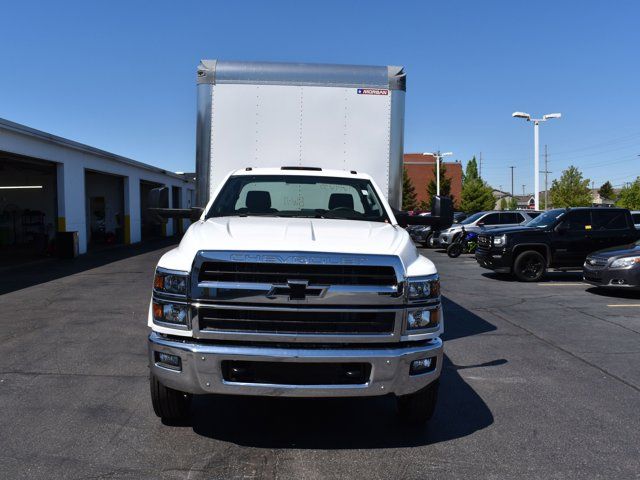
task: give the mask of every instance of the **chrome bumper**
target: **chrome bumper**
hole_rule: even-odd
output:
[[[443,343],[438,337],[425,345],[394,348],[392,343],[388,348],[346,348],[324,349],[259,347],[253,346],[202,344],[189,339],[184,341],[172,340],[151,331],[148,339],[149,363],[151,371],[166,387],[193,394],[216,394],[303,397],[332,397],[385,395],[389,393],[405,395],[419,390],[440,377],[443,359]],[[295,385],[240,383],[224,381],[220,364],[223,360],[248,361],[324,363],[354,362],[372,364],[369,382],[359,385]],[[436,356],[436,369],[430,372],[417,375],[409,375],[410,365],[413,360]],[[180,356],[182,365],[181,371],[166,368],[155,363],[155,351]]]

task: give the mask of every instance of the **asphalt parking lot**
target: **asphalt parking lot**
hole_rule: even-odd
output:
[[[153,413],[148,393],[146,343],[146,316],[154,264],[168,245],[159,243],[153,247],[130,247],[86,256],[69,263],[54,261],[2,273],[0,284],[0,478],[220,478],[368,478],[640,478],[640,295],[605,296],[592,291],[573,273],[552,274],[547,282],[526,285],[496,276],[478,267],[469,255],[454,260],[434,250],[424,253],[436,263],[441,274],[446,318],[446,358],[436,416],[426,429],[409,429],[396,423],[392,398],[313,400],[202,397],[195,400],[193,421],[179,426],[164,426]]]

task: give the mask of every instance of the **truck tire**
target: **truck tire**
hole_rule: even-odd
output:
[[[513,272],[517,279],[524,282],[535,282],[542,279],[546,272],[546,260],[544,256],[536,251],[531,250],[522,252],[518,255],[514,263]]]
[[[150,387],[152,403],[155,414],[164,421],[172,422],[186,419],[189,416],[190,410],[191,395],[186,393],[171,389],[163,385],[154,375],[150,375]]]
[[[397,401],[398,414],[402,422],[411,425],[420,425],[425,423],[432,418],[437,401],[439,381],[437,380],[415,393],[396,397]]]
[[[436,247],[435,241],[436,241],[435,235],[436,234],[432,233],[427,237],[425,244],[425,247],[431,249]]]

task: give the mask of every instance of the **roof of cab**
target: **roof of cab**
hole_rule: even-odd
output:
[[[317,169],[310,167],[306,169],[303,167],[285,167],[259,168],[248,167],[236,170],[232,174],[233,176],[246,175],[276,175],[299,176],[331,177],[352,178],[371,180],[371,177],[367,174],[354,171],[331,169]]]

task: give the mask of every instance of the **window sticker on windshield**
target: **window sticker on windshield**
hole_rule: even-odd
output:
[[[368,196],[368,191],[364,189],[361,190],[361,191],[363,195]]]

